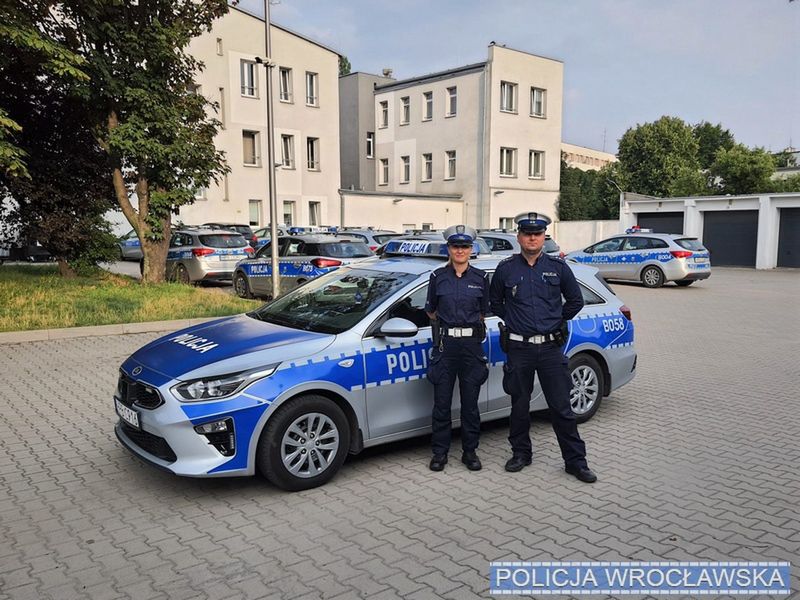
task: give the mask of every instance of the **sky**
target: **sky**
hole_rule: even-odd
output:
[[[669,114],[693,124],[703,121],[723,124],[741,143],[778,152],[791,144],[800,148],[800,0],[483,0],[273,0],[270,19],[348,56],[352,70],[380,74],[383,68],[391,68],[398,80],[486,60],[488,44],[493,41],[518,50],[560,60],[564,63],[564,98],[562,141],[616,153],[618,140],[627,129]],[[263,13],[263,0],[242,0],[238,7]]]

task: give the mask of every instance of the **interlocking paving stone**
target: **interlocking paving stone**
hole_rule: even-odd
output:
[[[119,446],[113,433],[115,417],[111,400],[119,365],[131,352],[159,335],[154,333],[52,340],[0,346],[0,565],[0,599],[245,598],[487,598],[489,560],[787,560],[800,563],[798,402],[796,381],[800,380],[800,272],[715,269],[711,279],[682,290],[670,285],[656,291],[622,284],[612,286],[633,312],[639,361],[637,379],[608,397],[594,419],[580,428],[600,481],[589,487],[564,474],[551,426],[544,416],[533,420],[534,463],[519,474],[507,474],[502,467],[509,454],[506,421],[484,424],[479,452],[485,469],[471,474],[454,458],[442,474],[428,472],[429,439],[420,438],[369,450],[348,460],[340,474],[323,488],[296,494],[282,493],[259,478],[201,480],[175,477],[140,463]],[[797,592],[800,586],[796,564],[790,587]]]

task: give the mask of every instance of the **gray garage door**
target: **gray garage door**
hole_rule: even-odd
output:
[[[639,213],[637,216],[637,222],[640,227],[651,229],[657,233],[670,233],[683,234],[684,212],[665,212],[663,213]]]
[[[756,259],[758,211],[751,211],[732,210],[721,212],[704,212],[703,244],[710,250],[712,266],[741,266],[754,267]]]
[[[777,265],[779,267],[800,267],[800,208],[779,208],[780,221]]]

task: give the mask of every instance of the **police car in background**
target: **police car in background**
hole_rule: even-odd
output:
[[[168,280],[186,284],[210,281],[228,281],[232,279],[234,270],[238,262],[252,255],[253,250],[242,235],[233,231],[202,227],[194,228],[187,227],[172,232],[166,262],[166,276]],[[140,264],[140,269],[144,267]]]
[[[641,281],[646,287],[657,288],[669,281],[673,281],[680,287],[688,286],[696,281],[709,278],[711,274],[710,253],[697,238],[675,234],[654,233],[649,229],[631,228],[623,235],[619,235],[599,242],[582,250],[572,252],[567,255],[568,260],[596,267],[602,276],[607,279]]]
[[[442,265],[447,255],[446,243],[421,240],[389,241],[385,258],[376,257],[330,272],[249,313],[208,322],[164,336],[139,349],[121,365],[114,401],[119,419],[115,433],[124,447],[145,461],[179,475],[201,477],[252,475],[258,471],[284,490],[301,490],[324,484],[339,470],[347,455],[375,445],[430,433],[432,390],[425,377],[431,346],[431,327],[424,309],[430,272]],[[636,366],[633,325],[629,309],[597,278],[595,269],[571,263],[587,304],[571,324],[566,348],[573,384],[570,403],[581,421],[589,419],[599,408],[602,398],[634,378]],[[490,364],[490,376],[481,390],[479,406],[483,422],[506,417],[510,411],[510,399],[502,390],[504,355],[499,344],[498,317],[488,317],[484,350]],[[477,256],[472,264],[492,273],[503,256]],[[537,380],[531,403],[532,411],[547,407]],[[454,425],[458,425],[460,401],[457,389],[453,399]]]
[[[326,234],[310,234],[282,237],[278,238],[281,295],[299,286],[308,281],[352,262],[373,256],[373,253],[364,242],[356,238]],[[259,249],[254,257],[237,264],[233,278],[233,284],[236,294],[243,298],[261,297],[267,298],[272,296],[272,283],[271,244],[268,242]]]
[[[119,250],[119,260],[137,260],[141,259],[143,255],[139,238],[135,230],[132,229],[124,235],[119,237],[117,243]]]
[[[509,231],[505,229],[483,229],[478,231],[479,236],[490,246],[492,252],[496,253],[509,255],[520,252],[520,246],[517,237],[517,233]],[[546,254],[564,259],[565,255],[561,250],[559,245],[548,235],[546,235],[543,249]]]
[[[393,231],[387,230],[374,229],[370,227],[346,227],[338,230],[338,233],[359,239],[367,243],[371,250],[374,252],[385,243],[392,239],[400,237],[404,234],[399,234]]]

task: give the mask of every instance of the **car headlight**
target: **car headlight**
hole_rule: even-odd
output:
[[[171,391],[178,397],[185,401],[200,401],[226,398],[235,394],[255,381],[272,375],[281,363],[277,363],[262,368],[230,374],[198,379],[181,383],[173,387]]]

